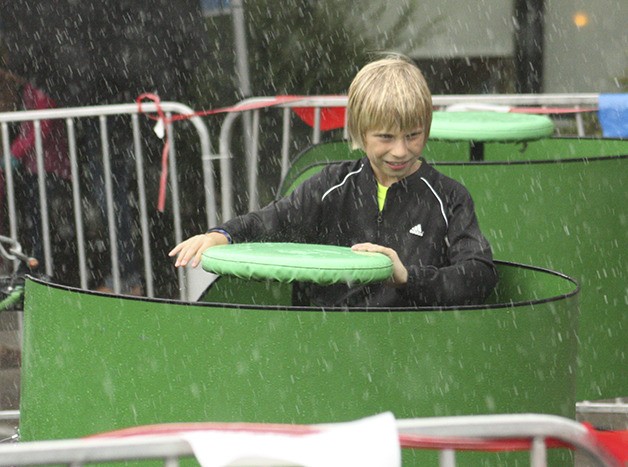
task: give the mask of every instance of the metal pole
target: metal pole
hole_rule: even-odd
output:
[[[50,231],[50,226],[48,206],[48,201],[46,185],[46,176],[43,149],[43,141],[41,124],[41,120],[34,120],[35,144],[38,174],[37,174],[39,190],[40,215],[41,231],[41,241],[43,241],[45,265],[45,271],[48,276],[52,276],[53,272],[53,264]]]
[[[248,62],[248,53],[246,37],[245,20],[244,15],[243,0],[232,0],[231,3],[235,42],[236,62],[236,68],[238,77],[241,96],[243,98],[249,97],[251,93],[250,78]]]
[[[121,290],[121,281],[119,265],[119,251],[117,237],[118,236],[116,223],[115,212],[111,163],[111,158],[108,132],[107,119],[104,114],[99,117],[100,126],[101,148],[103,163],[103,172],[105,187],[105,193],[107,220],[108,226],[111,268],[113,283],[113,291],[118,295]]]
[[[236,71],[238,78],[240,94],[242,99],[250,98],[251,92],[250,75],[248,61],[248,50],[246,38],[246,29],[243,0],[232,0],[231,3],[233,24],[234,30],[236,61]],[[246,160],[251,160],[254,156],[252,125],[250,112],[244,112],[242,116],[245,141]],[[249,207],[257,205],[256,187],[249,186]]]
[[[80,283],[81,288],[88,289],[88,278],[85,240],[81,198],[79,166],[77,151],[76,135],[74,121],[72,118],[67,118],[66,123],[69,147],[69,154],[71,165],[72,193],[73,199],[74,214],[76,238],[78,254],[78,259]]]
[[[541,93],[543,88],[543,76],[544,6],[545,0],[515,0],[514,5],[515,33],[515,59],[516,85],[518,93]]]

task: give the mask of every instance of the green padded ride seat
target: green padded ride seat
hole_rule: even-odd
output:
[[[430,134],[430,138],[454,141],[499,142],[526,141],[541,139],[551,136],[554,131],[554,123],[546,116],[504,112],[478,111],[458,112],[434,111]]]
[[[202,266],[204,270],[220,275],[230,275],[244,279],[271,280],[282,282],[303,281],[324,285],[342,282],[347,283],[366,283],[382,281],[390,277],[392,273],[392,261],[381,253],[355,252],[348,247],[292,243],[268,243],[247,243],[218,246],[207,249],[202,256]]]

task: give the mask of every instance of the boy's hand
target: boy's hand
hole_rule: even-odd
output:
[[[390,248],[371,243],[361,243],[359,244],[355,244],[350,248],[354,251],[364,251],[381,253],[389,257],[393,264],[393,271],[390,279],[390,283],[395,286],[404,286],[407,282],[408,276],[408,272],[407,270],[400,260],[396,251]]]
[[[210,232],[193,236],[182,242],[173,248],[169,253],[170,257],[177,255],[175,263],[175,267],[185,267],[188,263],[193,267],[197,267],[201,260],[202,253],[208,248],[219,245],[224,245],[229,243],[226,236],[218,232]]]

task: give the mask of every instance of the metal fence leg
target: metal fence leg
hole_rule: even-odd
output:
[[[455,451],[452,449],[444,449],[439,452],[439,463],[440,467],[455,467],[456,463],[455,456]]]
[[[531,467],[546,467],[547,463],[547,455],[546,446],[544,438],[540,437],[535,437],[532,442],[531,451]]]

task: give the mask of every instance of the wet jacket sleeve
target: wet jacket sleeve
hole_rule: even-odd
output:
[[[483,303],[493,290],[498,280],[497,273],[493,263],[492,252],[488,242],[480,230],[470,194],[464,189],[456,189],[452,194],[448,204],[449,227],[447,236],[449,265],[439,268],[433,266],[405,265],[408,270],[408,283],[401,291],[408,299],[419,303],[437,306],[466,305]]]
[[[230,234],[234,243],[249,242],[286,242],[315,243],[319,226],[320,200],[322,195],[320,187],[320,179],[325,175],[321,173],[316,175],[302,184],[288,196],[273,202],[261,209],[232,219],[217,228],[224,230]]]

